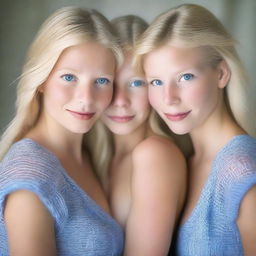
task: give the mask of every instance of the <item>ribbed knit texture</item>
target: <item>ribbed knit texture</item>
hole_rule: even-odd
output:
[[[4,223],[3,212],[4,202],[7,195],[13,191],[23,189],[34,192],[40,199],[51,214],[54,220],[55,226],[55,233],[58,255],[63,256],[115,256],[122,255],[123,245],[123,232],[121,228],[112,217],[105,212],[69,177],[57,158],[49,151],[31,139],[23,139],[12,146],[1,163],[0,168],[0,256],[8,256],[8,240]]]
[[[240,235],[236,221],[239,211],[240,204],[243,198],[250,188],[256,184],[256,140],[247,135],[239,135],[231,139],[218,153],[213,163],[211,172],[204,186],[200,197],[190,216],[178,230],[176,245],[176,255],[183,256],[239,256],[243,255],[243,250]]]

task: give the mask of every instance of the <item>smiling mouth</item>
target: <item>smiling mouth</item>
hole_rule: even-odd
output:
[[[190,111],[181,113],[173,114],[171,114],[165,113],[165,116],[171,121],[180,121],[184,119],[188,116],[191,111],[190,109]]]
[[[120,123],[125,123],[130,121],[135,117],[133,116],[108,116],[108,119],[109,117],[112,121]]]
[[[92,118],[95,114],[96,113],[83,112],[79,112],[68,110],[67,110],[71,115],[78,119],[83,120],[88,120]]]

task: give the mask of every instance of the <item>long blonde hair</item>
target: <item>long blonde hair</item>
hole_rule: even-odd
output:
[[[231,77],[229,82],[225,89],[225,102],[231,114],[239,125],[251,135],[256,136],[255,106],[253,107],[249,99],[251,90],[245,70],[241,62],[235,49],[235,40],[226,30],[219,20],[209,11],[202,6],[191,4],[184,4],[170,10],[158,16],[144,33],[137,47],[135,61],[136,65],[139,69],[143,69],[143,57],[148,53],[159,47],[167,44],[178,47],[186,47],[190,48],[197,47],[201,47],[205,49],[208,54],[209,61],[213,64],[223,60],[227,63],[231,72]]]
[[[91,41],[99,43],[113,52],[119,63],[122,55],[118,44],[114,35],[112,27],[105,17],[97,11],[89,9],[83,9],[75,7],[65,7],[58,10],[49,17],[42,25],[29,49],[17,89],[16,114],[15,116],[2,136],[0,143],[0,160],[5,154],[13,143],[21,139],[36,123],[40,114],[40,95],[37,89],[45,82],[63,50],[71,46]]]

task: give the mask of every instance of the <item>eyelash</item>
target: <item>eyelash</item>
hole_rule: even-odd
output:
[[[195,77],[192,73],[185,73],[181,75],[179,79],[179,82],[190,81]],[[190,78],[189,79],[185,79],[185,76],[189,76]]]
[[[163,82],[162,81],[158,79],[155,79],[151,81],[150,84],[154,86],[159,86],[163,85]],[[162,83],[160,84],[155,84],[156,81]]]
[[[75,76],[71,74],[65,74],[60,77],[66,82],[72,82],[77,81],[77,80],[76,76]],[[67,79],[67,77],[71,77],[71,80]]]
[[[106,78],[102,77],[103,78],[98,78],[95,80],[95,84],[99,86],[106,85],[110,83],[110,80]]]

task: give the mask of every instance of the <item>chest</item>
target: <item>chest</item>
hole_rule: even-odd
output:
[[[189,217],[198,203],[202,192],[207,182],[211,172],[212,162],[213,161],[206,161],[199,164],[189,164],[188,177],[187,197],[186,198],[185,205],[181,220],[181,223],[185,223],[186,221]]]
[[[131,189],[132,167],[132,160],[130,155],[129,155],[121,159],[115,159],[112,163],[110,173],[110,184],[109,197],[110,205],[114,218],[123,226],[125,226],[129,211],[131,202]]]
[[[85,196],[78,190],[72,186],[67,185],[65,192],[65,204],[67,208],[67,214],[56,230],[56,242],[58,249],[58,254],[63,256],[76,255],[89,255],[94,256],[99,255],[120,255],[123,247],[123,232],[119,225],[107,214],[90,198]]]
[[[87,162],[83,163],[85,164],[80,165],[74,162],[68,161],[70,162],[65,162],[65,170],[66,168],[68,174],[83,191],[92,199],[103,209],[108,213],[110,213],[109,207],[107,201],[107,199],[99,182],[91,167],[91,165]]]

